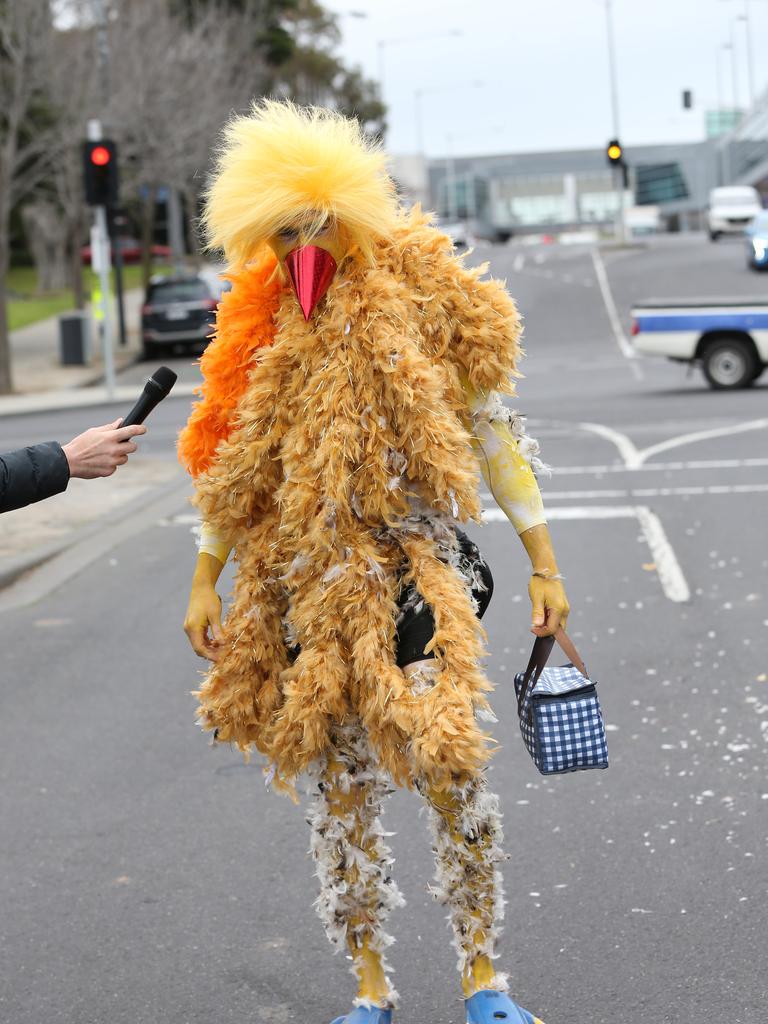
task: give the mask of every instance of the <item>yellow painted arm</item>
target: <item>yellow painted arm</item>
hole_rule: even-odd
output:
[[[498,396],[477,394],[468,383],[463,383],[470,419],[472,442],[478,458],[482,475],[496,502],[514,526],[519,535],[536,526],[547,524],[543,504],[533,466],[541,465],[536,458],[539,446],[524,434],[521,420],[504,407]]]
[[[529,585],[529,594],[532,606],[532,632],[539,636],[553,635],[560,626],[565,626],[570,610],[551,542],[542,500],[534,470],[545,468],[538,458],[538,444],[525,434],[523,420],[505,407],[498,395],[477,394],[466,381],[462,381],[468,412],[473,446],[477,455],[483,477],[497,503],[517,531],[531,561],[532,573]]]
[[[231,550],[231,545],[213,531],[213,530],[207,523],[203,523],[200,528],[198,547],[199,554],[206,553],[211,555],[224,565],[227,561]]]

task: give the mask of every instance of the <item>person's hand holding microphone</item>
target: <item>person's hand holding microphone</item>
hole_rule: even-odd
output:
[[[146,433],[146,427],[139,424],[122,426],[122,419],[118,419],[111,423],[90,428],[62,447],[68,463],[71,478],[89,479],[111,476],[119,466],[126,463],[129,455],[137,451],[137,446],[131,439]]]
[[[160,367],[147,381],[139,398],[125,418],[88,430],[63,447],[70,469],[70,476],[85,479],[110,476],[116,471],[117,467],[126,463],[129,455],[138,449],[132,439],[147,432],[142,422],[161,400],[167,396],[178,376],[167,367]]]

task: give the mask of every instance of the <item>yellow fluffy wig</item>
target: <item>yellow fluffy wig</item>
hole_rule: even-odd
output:
[[[314,234],[330,216],[339,224],[370,261],[375,241],[392,237],[397,211],[394,186],[385,169],[385,156],[381,147],[366,136],[359,123],[327,109],[300,106],[284,101],[264,100],[254,102],[249,115],[234,117],[225,128],[212,182],[207,192],[204,222],[210,247],[222,249],[231,268],[237,270],[259,256],[266,239],[291,225]]]

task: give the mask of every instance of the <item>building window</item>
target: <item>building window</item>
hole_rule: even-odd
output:
[[[656,205],[688,198],[689,191],[679,163],[667,163],[665,164],[638,164],[635,169],[636,177],[636,196],[635,201],[637,205]]]

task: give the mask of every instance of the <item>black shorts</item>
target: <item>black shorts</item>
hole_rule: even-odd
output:
[[[434,636],[435,624],[432,610],[411,584],[402,588],[397,604],[401,611],[397,620],[395,643],[396,647],[396,663],[401,669],[413,662],[436,657],[433,652],[425,654],[424,649]],[[454,527],[457,536],[462,576],[472,580],[471,592],[478,618],[482,618],[490,602],[493,591],[493,578],[489,567],[482,557],[478,547],[464,532]],[[294,645],[289,648],[289,657],[292,664],[300,654],[300,645]]]
[[[416,661],[434,658],[434,652],[424,654],[424,649],[433,637],[435,628],[434,616],[431,607],[422,600],[413,600],[418,597],[412,585],[403,589],[397,604],[404,610],[398,619],[396,637],[396,664],[402,668]],[[471,590],[478,618],[482,618],[490,602],[493,591],[493,579],[490,569],[484,560],[476,544],[460,530],[456,529],[461,560],[462,575],[474,581]]]

